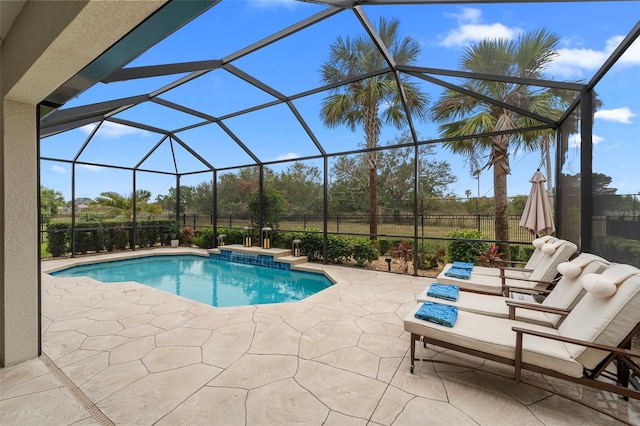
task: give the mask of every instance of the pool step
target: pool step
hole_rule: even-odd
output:
[[[263,249],[256,246],[248,247],[238,244],[231,244],[208,250],[209,253],[214,253],[218,254],[224,250],[239,253],[272,256],[275,261],[288,263],[292,265],[298,265],[303,263],[307,263],[307,256],[300,256],[296,257],[291,255],[291,250],[279,248],[275,248]]]

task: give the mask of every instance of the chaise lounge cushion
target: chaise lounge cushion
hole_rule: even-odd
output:
[[[567,261],[577,250],[576,244],[561,239],[551,243],[555,247],[551,255],[544,255],[534,270],[530,272],[522,271],[522,276],[526,281],[512,275],[505,279],[505,284],[509,286],[528,287],[532,289],[543,289],[547,287],[549,282],[553,280],[557,274],[557,266],[561,263]],[[501,278],[497,276],[483,275],[472,272],[469,279],[460,279],[446,276],[442,271],[438,276],[436,282],[443,284],[448,284],[457,285],[463,290],[487,293],[501,295],[503,291]]]
[[[598,256],[588,253],[583,253],[568,263],[580,271],[578,275],[574,277],[563,276],[552,291],[539,305],[559,308],[570,309],[578,302],[585,292],[582,283],[577,279],[582,276],[581,280],[592,274],[597,274],[604,270],[608,264],[606,260]],[[524,295],[517,299],[494,295],[480,294],[469,292],[459,292],[456,303],[443,300],[437,300],[429,296],[429,286],[417,298],[418,302],[431,301],[436,301],[453,305],[465,311],[505,318],[509,316],[507,301],[517,301],[534,302],[531,296]],[[516,319],[542,325],[556,327],[562,318],[560,315],[527,309],[516,309]]]
[[[446,342],[470,349],[510,359],[515,359],[515,338],[516,334],[511,328],[516,326],[551,333],[558,334],[557,330],[547,327],[530,324],[523,322],[488,316],[459,310],[455,327],[449,328],[415,318],[415,313],[422,304],[418,304],[404,319],[404,327],[407,332]],[[583,373],[583,368],[581,364],[570,357],[563,343],[544,339],[533,336],[526,336],[523,340],[523,362],[548,368],[575,377],[581,377]]]
[[[506,276],[511,277],[526,278],[529,272],[525,273],[524,271],[532,271],[535,267],[545,255],[542,253],[541,249],[544,244],[548,242],[552,242],[557,240],[557,238],[550,236],[544,236],[533,240],[532,245],[536,248],[525,265],[521,270],[510,270],[506,271]],[[494,267],[474,266],[472,269],[474,274],[483,275],[500,276],[500,268]],[[444,265],[442,272],[444,273],[452,267],[459,265],[455,262]]]
[[[603,298],[587,292],[582,299],[558,328],[558,330],[562,335],[606,345],[617,346],[633,329],[640,321],[640,270],[632,266],[618,264],[609,268],[600,275],[606,279],[619,283],[617,290],[611,297]],[[599,362],[603,360],[606,353],[602,351],[573,345],[567,345],[567,350],[570,355],[588,368],[593,370]]]
[[[456,325],[452,328],[447,328],[416,319],[414,315],[419,305],[405,317],[404,323],[405,331],[424,337],[425,342],[437,345],[455,345],[463,352],[479,352],[499,356],[511,361],[515,360],[516,333],[511,328],[516,327],[613,347],[619,346],[633,331],[640,322],[640,270],[630,265],[613,264],[601,274],[619,285],[614,295],[608,298],[599,297],[587,292],[567,316],[557,329],[513,320],[494,317],[460,310]],[[583,369],[594,370],[606,357],[610,352],[529,335],[525,335],[523,339],[522,362],[551,370],[574,377],[583,377]]]

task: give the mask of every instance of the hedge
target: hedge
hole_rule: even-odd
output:
[[[476,230],[455,230],[446,234],[446,238],[462,239],[466,241],[455,240],[446,243],[446,254],[449,261],[465,261],[475,263],[478,257],[484,252],[489,249],[489,244],[481,241],[467,241],[469,240],[477,240],[488,239],[482,233]]]
[[[133,246],[133,222],[116,222],[96,221],[76,223],[75,230],[75,254],[83,254],[89,252],[113,251],[115,249],[123,250]],[[140,221],[136,228],[136,244],[140,247],[154,246],[158,244],[169,245],[171,221]],[[72,231],[70,223],[55,222],[47,224],[47,249],[54,258],[71,253],[72,240]]]
[[[594,253],[612,262],[623,263],[629,264],[640,268],[640,241],[617,236],[608,236],[599,236],[594,239]]]

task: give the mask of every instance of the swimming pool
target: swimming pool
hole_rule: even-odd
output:
[[[52,273],[51,275],[60,277],[87,276],[102,282],[116,282],[133,281],[217,307],[224,307],[299,301],[332,285],[331,281],[324,275],[316,273],[272,268],[239,263],[193,255],[161,255],[76,266]]]

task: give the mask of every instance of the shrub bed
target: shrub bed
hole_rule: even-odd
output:
[[[84,254],[90,252],[112,251],[115,249],[122,250],[133,246],[133,222],[93,221],[95,222],[80,222],[75,225],[75,254]],[[154,246],[158,244],[167,245],[169,238],[170,221],[140,221],[136,229],[136,244],[140,247]],[[54,258],[71,253],[72,243],[72,231],[70,223],[55,222],[47,224],[47,249]]]

